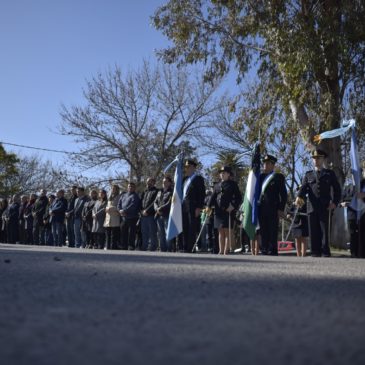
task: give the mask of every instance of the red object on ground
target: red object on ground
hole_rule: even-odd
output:
[[[294,243],[295,242],[287,241],[279,241],[278,244],[278,251],[291,251],[296,250]]]

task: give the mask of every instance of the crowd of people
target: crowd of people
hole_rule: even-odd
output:
[[[267,154],[263,159],[263,170],[259,176],[260,192],[258,200],[258,225],[254,239],[250,241],[240,223],[242,216],[242,195],[237,184],[234,180],[231,167],[225,165],[219,170],[220,180],[212,188],[206,190],[204,178],[196,172],[197,161],[189,159],[185,161],[185,176],[183,182],[182,217],[183,232],[175,239],[168,240],[166,235],[173,194],[174,183],[169,176],[164,176],[161,189],[156,188],[156,181],[153,177],[147,178],[145,190],[139,195],[136,191],[136,183],[129,181],[126,191],[122,191],[117,184],[112,185],[110,191],[92,189],[87,193],[83,187],[73,186],[67,193],[61,189],[55,194],[47,194],[47,190],[42,190],[39,195],[33,194],[20,196],[15,194],[10,200],[3,198],[0,202],[0,243],[18,243],[32,245],[48,245],[111,250],[115,249],[171,252],[175,251],[192,252],[197,251],[210,252],[224,255],[229,253],[236,247],[249,247],[253,254],[278,255],[278,231],[279,219],[285,218],[287,210],[287,218],[292,218],[291,233],[296,242],[298,256],[306,256],[309,237],[311,244],[311,256],[331,256],[329,243],[330,221],[333,210],[341,204],[347,207],[351,239],[351,255],[355,257],[365,257],[364,239],[365,213],[361,217],[345,202],[341,202],[341,188],[333,171],[322,167],[327,154],[320,150],[315,150],[312,154],[315,169],[306,173],[292,208],[286,209],[287,195],[284,175],[275,171],[276,157]],[[365,181],[363,178],[361,187],[362,191],[357,192],[357,197],[365,202]]]

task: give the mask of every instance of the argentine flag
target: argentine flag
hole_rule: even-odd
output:
[[[355,127],[352,128],[351,141],[350,154],[351,166],[351,170],[353,178],[353,183],[355,187],[355,194],[350,205],[351,208],[357,211],[357,220],[359,221],[361,217],[365,210],[365,205],[362,199],[359,199],[356,197],[356,193],[361,191],[360,185],[361,177],[361,169],[359,159],[357,141]]]
[[[242,207],[243,215],[243,227],[250,239],[253,240],[255,236],[257,224],[257,202],[259,198],[260,194],[259,173],[260,175],[260,147],[258,143],[255,143],[254,149],[252,158],[251,169],[249,173],[248,180],[245,193],[244,200]]]
[[[183,177],[183,157],[181,153],[165,170],[165,171],[170,167],[172,163],[177,162],[174,179],[175,183],[170,212],[168,221],[167,234],[167,241],[171,240],[179,235],[183,231],[182,224],[182,203],[183,189],[182,185]]]

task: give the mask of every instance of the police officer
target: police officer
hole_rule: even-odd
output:
[[[271,155],[266,155],[263,160],[263,171],[260,175],[261,192],[258,204],[258,212],[261,241],[261,254],[268,255],[266,254],[277,256],[278,254],[277,239],[278,232],[279,216],[284,217],[284,211],[287,200],[287,192],[285,184],[285,177],[280,173],[275,172],[274,170],[277,158]]]
[[[186,252],[191,252],[196,240],[200,214],[204,206],[205,192],[205,185],[203,177],[196,173],[197,162],[189,158],[185,163],[185,176],[183,182],[183,198],[182,207],[183,229],[182,239],[183,241],[183,245],[182,249]]]
[[[302,182],[302,186],[299,191],[295,204],[301,206],[306,195],[308,198],[307,200],[308,208],[311,245],[311,255],[314,257],[319,257],[323,255],[325,257],[330,257],[329,236],[329,219],[332,212],[340,202],[341,196],[341,189],[334,171],[323,168],[324,158],[328,156],[324,151],[317,149],[312,152],[313,162],[315,169],[306,172]]]
[[[214,191],[208,204],[208,208],[214,206],[214,226],[219,230],[219,254],[228,254],[231,249],[230,244],[232,240],[232,232],[235,213],[239,207],[242,201],[242,197],[237,184],[232,178],[232,170],[230,166],[224,166],[219,170],[221,182],[216,185]]]

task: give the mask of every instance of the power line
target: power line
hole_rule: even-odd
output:
[[[64,154],[77,155],[85,155],[85,153],[73,152],[59,150],[49,149],[31,146],[24,145],[7,142],[0,141],[0,144],[13,146],[17,147],[30,149],[48,152],[60,153]]]

